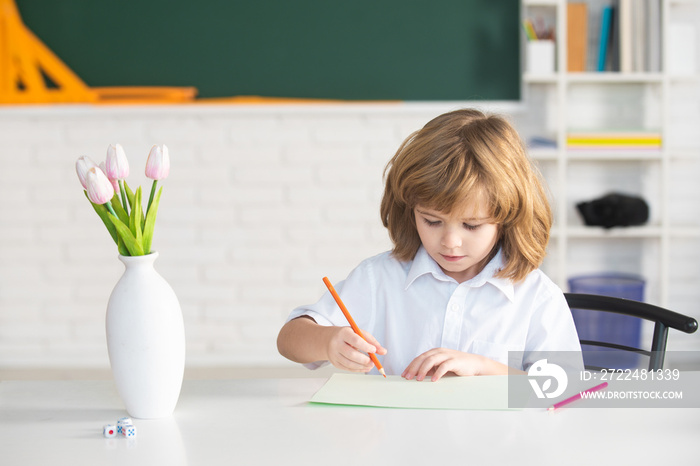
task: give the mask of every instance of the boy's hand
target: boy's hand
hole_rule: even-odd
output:
[[[402,377],[408,380],[414,378],[419,381],[430,375],[432,381],[436,381],[449,372],[459,376],[468,376],[494,374],[508,374],[508,367],[482,356],[444,348],[437,348],[428,351],[415,358],[402,373]]]
[[[387,352],[371,334],[363,331],[364,339],[355,333],[351,327],[331,327],[331,333],[326,346],[327,354],[327,358],[336,368],[354,372],[369,372],[374,366],[370,358],[366,353],[375,353],[379,355],[383,355]]]

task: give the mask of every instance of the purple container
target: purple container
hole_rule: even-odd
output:
[[[639,348],[641,329],[641,319],[623,315],[586,310],[572,309],[572,313],[580,340],[600,341]],[[618,297],[639,301],[643,301],[644,297],[645,282],[644,278],[638,275],[615,273],[605,273],[600,274],[571,277],[568,281],[570,292]],[[612,368],[634,368],[639,364],[639,354],[600,347],[585,345],[581,345],[584,352],[584,362],[588,365]]]

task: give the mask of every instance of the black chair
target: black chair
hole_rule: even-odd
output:
[[[649,357],[649,370],[663,369],[669,327],[690,334],[695,332],[699,326],[697,320],[691,317],[677,313],[661,307],[642,302],[621,298],[597,295],[570,293],[564,293],[566,300],[576,319],[576,312],[585,312],[589,311],[611,313],[648,320],[655,323],[653,338],[650,349],[648,350],[614,342],[590,340],[580,333],[580,342],[584,351],[584,364],[588,370],[615,369],[620,367],[606,367],[596,364],[591,364],[587,362],[585,346],[600,348],[608,352],[619,353],[613,350],[625,351],[627,355],[634,354],[641,354]]]

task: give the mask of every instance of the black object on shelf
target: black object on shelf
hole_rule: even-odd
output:
[[[598,198],[590,201],[580,202],[576,206],[586,225],[591,226],[600,226],[607,229],[614,227],[618,227],[635,226],[644,224],[648,221],[649,215],[649,209],[648,205],[644,199],[640,197],[618,193],[610,193]]]

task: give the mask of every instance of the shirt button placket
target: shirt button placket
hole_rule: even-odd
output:
[[[460,286],[455,291],[448,302],[444,320],[443,335],[441,346],[447,348],[458,349],[461,335],[463,316],[463,309],[466,295],[468,291],[468,287],[464,286]]]

